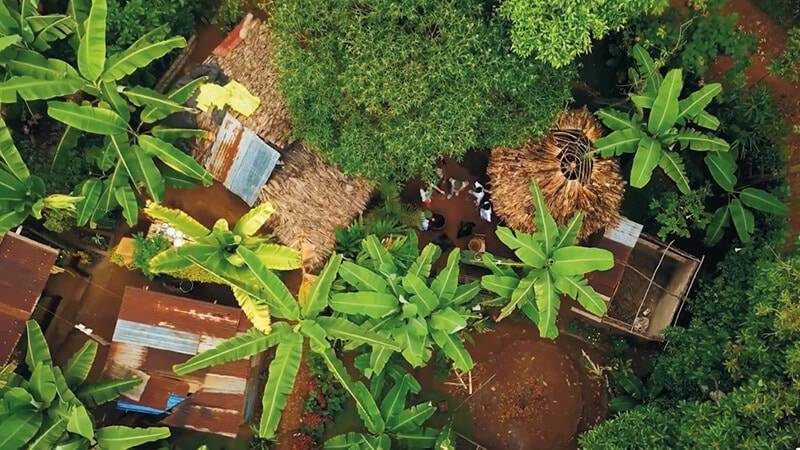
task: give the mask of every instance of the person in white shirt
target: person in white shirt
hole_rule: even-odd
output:
[[[480,217],[487,222],[492,222],[492,207],[491,203],[486,199],[480,206]]]
[[[486,195],[486,194],[490,193],[480,182],[476,181],[474,183],[474,188],[468,192],[475,198],[475,205],[478,206],[480,205]]]

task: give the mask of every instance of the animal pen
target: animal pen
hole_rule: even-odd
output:
[[[647,340],[662,341],[667,327],[675,324],[702,264],[704,257],[698,258],[675,247],[672,242],[666,243],[641,232],[641,225],[623,217],[615,228],[607,230],[602,236],[595,236],[588,241],[593,245],[610,250],[614,254],[615,266],[609,271],[591,273],[588,278],[595,290],[606,298],[608,309],[607,315],[601,318],[576,307],[571,307],[572,311],[592,320]]]

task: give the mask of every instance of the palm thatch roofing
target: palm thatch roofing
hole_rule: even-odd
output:
[[[271,201],[278,205],[276,212],[271,216],[267,224],[275,236],[286,245],[301,249],[304,254],[304,259],[309,267],[317,268],[323,265],[335,244],[334,232],[337,227],[350,223],[366,208],[372,193],[372,187],[366,180],[344,176],[339,170],[325,162],[301,143],[297,143],[281,154],[285,165],[277,170],[258,196],[261,201]]]
[[[624,191],[624,181],[619,172],[618,161],[611,159],[600,159],[590,154],[594,142],[603,135],[602,126],[586,108],[563,112],[556,120],[549,134],[540,140],[533,140],[518,148],[497,148],[492,150],[488,170],[492,185],[492,199],[494,212],[514,229],[530,232],[534,231],[534,209],[529,188],[532,179],[537,180],[555,221],[563,225],[578,211],[582,211],[584,215],[581,239],[615,224],[620,217],[619,211]]]
[[[282,243],[299,249],[303,252],[306,267],[313,270],[322,266],[334,248],[335,242],[334,232],[337,227],[346,226],[356,219],[366,207],[373,193],[373,186],[364,179],[345,176],[335,167],[327,163],[300,142],[292,142],[290,115],[278,89],[277,73],[272,63],[275,51],[267,22],[247,16],[205,62],[219,66],[227,77],[243,85],[262,102],[255,113],[248,117],[230,111],[243,125],[251,130],[281,153],[281,162],[259,194],[259,201],[273,201],[277,210],[268,223],[273,235]],[[215,131],[220,127],[221,115],[210,111],[199,116],[198,123],[204,128]],[[194,148],[194,157],[203,162],[210,150],[212,141],[200,141]]]

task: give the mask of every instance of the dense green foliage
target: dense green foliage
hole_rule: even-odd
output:
[[[58,123],[59,138],[52,140],[52,168],[62,166],[85,167],[84,162],[72,164],[66,158],[82,144],[81,154],[91,165],[91,174],[72,189],[73,197],[48,195],[42,174],[31,174],[14,143],[10,128],[0,119],[0,151],[3,155],[5,180],[0,230],[6,230],[22,222],[29,216],[40,218],[43,211],[57,207],[75,210],[76,226],[93,226],[121,206],[125,221],[132,225],[138,221],[139,194],[158,201],[163,197],[166,184],[194,187],[194,181],[201,180],[206,186],[213,182],[210,174],[190,156],[174,145],[179,139],[204,135],[203,131],[159,126],[154,124],[175,113],[193,111],[183,105],[205,79],[199,78],[164,95],[144,87],[128,85],[128,76],[149,65],[173,50],[187,45],[183,36],[162,40],[162,29],[151,30],[124,50],[114,53],[107,52],[107,0],[72,1],[66,14],[36,16],[31,2],[22,2],[19,10],[1,18],[0,35],[4,46],[0,61],[8,72],[6,80],[0,84],[0,99],[4,104],[24,103],[28,109],[46,110],[47,115]],[[67,61],[50,57],[55,43],[68,40],[74,48]],[[22,122],[14,125],[31,136],[30,123]],[[64,24],[59,27],[41,26],[48,21]],[[19,20],[11,20],[16,14]]]
[[[143,233],[138,233],[133,236],[134,242],[134,250],[132,264],[136,268],[141,270],[143,274],[152,279],[156,274],[150,270],[150,260],[158,254],[170,248],[170,244],[166,237],[159,233],[154,234],[152,237],[146,237]]]
[[[4,370],[0,373],[0,422],[3,434],[0,438],[0,448],[11,450],[22,448],[33,449],[52,449],[56,448],[87,449],[96,443],[98,448],[123,450],[169,437],[170,431],[168,427],[150,428],[133,428],[122,426],[108,426],[96,429],[97,424],[89,410],[114,400],[121,394],[131,390],[141,383],[141,379],[134,377],[126,379],[86,382],[97,354],[98,344],[90,339],[62,366],[55,365],[38,322],[29,319],[26,324],[27,333],[25,361],[29,375],[28,379]]]
[[[376,180],[404,180],[415,175],[430,175],[439,156],[461,157],[468,149],[518,144],[529,137],[543,133],[570,97],[569,84],[575,75],[572,67],[554,69],[544,64],[512,54],[508,48],[507,35],[502,22],[492,18],[490,7],[477,0],[460,0],[452,2],[429,2],[420,0],[360,2],[349,0],[276,1],[272,20],[278,47],[277,65],[282,94],[292,115],[295,133],[320,151],[347,173],[363,175]]]
[[[768,69],[773,74],[794,82],[800,82],[800,27],[795,27],[788,31],[787,43],[785,49],[778,57],[771,60]]]
[[[657,233],[658,237],[663,240],[668,240],[675,237],[691,238],[691,229],[703,231],[710,222],[711,216],[706,210],[707,201],[711,195],[711,186],[707,184],[685,195],[670,191],[661,196],[653,197],[648,205],[652,217],[659,226]]]
[[[738,16],[734,14],[726,15],[721,13],[719,8],[725,1],[713,0],[702,8],[683,10],[671,8],[661,16],[645,16],[638,20],[625,32],[624,45],[640,44],[651,53],[657,54],[656,59],[661,66],[683,68],[692,78],[701,78],[705,76],[712,63],[720,56],[730,57],[734,62],[725,79],[739,83],[743,82],[743,71],[750,63],[749,52],[755,48],[756,41],[753,36],[743,32],[737,27]]]
[[[222,0],[219,4],[215,15],[213,19],[214,23],[221,27],[222,31],[229,31],[242,19],[245,14],[244,0]]]
[[[500,16],[512,23],[511,38],[513,51],[522,56],[532,56],[555,67],[561,67],[571,63],[578,55],[585,54],[591,50],[592,41],[601,39],[611,31],[619,30],[632,18],[652,12],[660,12],[667,3],[663,0],[570,0],[548,1],[526,0],[503,0],[498,10]]]

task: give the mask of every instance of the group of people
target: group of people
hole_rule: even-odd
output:
[[[431,230],[443,229],[445,220],[441,214],[431,212],[430,208],[434,191],[435,191],[449,199],[457,197],[466,189],[470,187],[470,183],[466,181],[453,178],[449,178],[447,185],[447,193],[440,186],[444,180],[444,175],[441,168],[437,168],[436,173],[439,183],[429,183],[426,187],[420,188],[420,197],[425,210],[422,217],[420,225],[420,229],[424,231]],[[468,192],[474,199],[474,204],[479,210],[479,215],[481,219],[487,222],[492,222],[492,204],[488,197],[490,192],[481,182],[475,181]],[[462,223],[459,230],[459,238],[471,234],[471,229],[476,225],[470,222],[468,223]],[[469,231],[465,230],[469,227]]]

